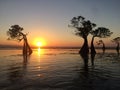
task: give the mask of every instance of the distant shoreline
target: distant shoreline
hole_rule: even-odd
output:
[[[42,49],[80,49],[82,47],[76,47],[62,46],[56,46],[58,47],[52,46],[48,46],[50,47],[40,47]],[[16,49],[14,50],[19,49],[21,50],[22,48],[22,46],[19,46],[7,45],[0,45],[0,50],[3,50],[8,49],[6,50],[11,49]],[[106,47],[106,49],[115,49],[117,47]],[[97,49],[101,49],[103,47],[94,47]],[[30,47],[33,49],[37,49],[38,47]]]

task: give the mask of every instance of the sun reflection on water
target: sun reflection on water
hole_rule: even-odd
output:
[[[39,47],[37,50],[37,51],[38,56],[42,56],[40,55],[44,54],[44,50]]]
[[[38,56],[40,56],[41,52],[40,46],[38,49]]]

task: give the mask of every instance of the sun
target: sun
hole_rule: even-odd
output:
[[[41,45],[43,44],[39,41],[35,44],[39,47],[43,46]]]
[[[33,41],[33,46],[41,48],[39,47],[43,47],[46,46],[46,42],[45,39],[41,38],[35,38]]]

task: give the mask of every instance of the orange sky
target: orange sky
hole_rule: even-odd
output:
[[[43,46],[82,46],[83,42],[83,39],[74,35],[74,29],[68,27],[68,24],[70,24],[70,21],[73,17],[81,15],[85,17],[88,20],[92,21],[92,22],[97,24],[97,27],[105,27],[110,29],[114,33],[111,37],[107,39],[103,39],[108,46],[113,45],[111,46],[115,45],[110,41],[114,38],[120,36],[120,24],[119,26],[120,20],[120,11],[119,13],[120,8],[119,5],[120,1],[109,0],[109,4],[105,1],[100,0],[98,1],[94,0],[94,3],[89,0],[87,2],[83,0],[69,0],[69,2],[68,2],[64,0],[54,0],[54,3],[49,0],[3,0],[1,1],[0,2],[0,46],[1,44],[10,45],[22,45],[22,42],[19,43],[15,41],[7,41],[8,36],[6,34],[7,30],[9,29],[11,25],[17,24],[22,27],[24,28],[24,33],[29,33],[27,37],[31,46],[35,46],[35,44],[39,41],[43,43]],[[89,43],[89,45],[91,40],[91,36],[90,34],[88,38]],[[100,39],[96,38],[94,43]]]

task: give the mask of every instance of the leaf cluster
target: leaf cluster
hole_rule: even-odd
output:
[[[99,40],[97,43],[96,41],[97,45],[100,45],[104,43],[103,40]]]
[[[79,17],[73,17],[71,21],[71,25],[70,26],[76,29],[75,31],[75,35],[80,36],[84,38],[85,36],[89,36],[88,35],[92,30],[95,26],[96,28],[96,24],[93,23],[89,20],[85,20],[85,18],[81,16],[77,16]]]
[[[11,27],[7,32],[8,37],[9,36],[8,40],[14,39],[15,40],[21,41],[23,38],[23,32],[22,34],[23,28],[18,25],[15,25],[11,26]]]
[[[98,27],[98,28],[92,31],[91,34],[95,37],[97,37],[104,38],[112,36],[110,35],[114,33],[112,32],[107,28],[103,27]]]
[[[112,42],[119,43],[120,41],[120,37],[117,37],[113,39]]]

